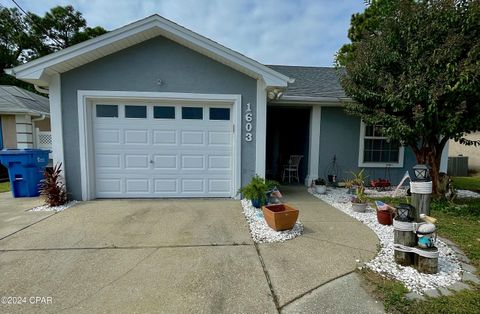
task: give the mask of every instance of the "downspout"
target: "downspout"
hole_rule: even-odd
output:
[[[34,83],[34,87],[37,92],[49,95],[49,89],[43,88],[35,84]],[[32,125],[33,129],[33,134],[35,137],[35,146],[37,146],[38,148],[37,137],[37,132],[35,127],[35,124]],[[41,117],[30,120],[33,122],[45,120],[46,116],[47,115],[43,114],[42,113]]]
[[[43,113],[41,116],[37,118],[31,119],[32,125],[32,135],[34,138],[34,148],[38,148],[38,144],[37,131],[36,127],[35,122],[44,120],[46,117],[45,113],[44,115]]]

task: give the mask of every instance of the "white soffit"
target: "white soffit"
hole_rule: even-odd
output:
[[[124,49],[157,36],[163,36],[169,39],[222,63],[256,79],[263,79],[268,87],[286,87],[292,79],[267,67],[260,63],[181,26],[158,15],[153,15],[102,35],[16,67],[12,69],[5,69],[6,73],[15,76],[19,79],[42,86],[48,86],[52,73],[62,73]]]

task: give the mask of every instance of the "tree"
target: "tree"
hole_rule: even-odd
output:
[[[385,136],[391,141],[398,141],[403,145],[411,147],[416,156],[417,162],[429,164],[435,193],[438,183],[441,152],[450,138],[467,145],[479,145],[479,142],[465,139],[463,135],[480,130],[480,0],[391,0],[387,9],[380,10],[377,18],[361,31],[357,41],[353,41],[350,48],[340,57],[346,71],[340,82],[347,93],[355,102],[345,105],[348,113],[358,116],[367,123],[383,126]],[[372,6],[381,2],[373,1]]]
[[[364,12],[360,13],[356,13],[351,16],[351,25],[348,31],[348,37],[352,43],[343,45],[338,52],[336,56],[336,63],[340,66],[346,66],[347,58],[351,57],[354,49],[353,43],[366,39],[377,32],[379,26],[383,19],[395,9],[395,1],[387,0],[374,0],[370,1],[364,1],[367,6]]]
[[[69,5],[64,7],[58,6],[53,8],[42,17],[29,13],[29,17],[34,35],[42,39],[41,42],[44,46],[43,48],[50,53],[60,50],[80,42],[100,35],[106,33],[106,30],[100,27],[91,28],[87,26],[86,20],[85,20],[80,12],[75,10],[72,6]]]
[[[53,8],[42,17],[32,13],[24,14],[15,8],[8,8],[2,7],[0,10],[0,65],[2,69],[0,76],[0,84],[12,84],[26,88],[26,83],[21,82],[10,76],[4,74],[3,70],[65,48],[75,44],[106,33],[106,30],[101,27],[87,27],[87,23],[80,12],[75,10],[72,6],[57,6]]]
[[[17,85],[23,87],[28,84],[18,80],[4,73],[3,69],[17,65],[24,60],[29,58],[29,47],[36,46],[29,32],[29,28],[22,14],[16,9],[1,8],[0,13],[0,66],[1,70],[0,77],[0,84],[11,85]]]

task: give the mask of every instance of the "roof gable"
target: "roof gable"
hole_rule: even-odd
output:
[[[264,80],[268,87],[286,87],[289,82],[294,82],[290,78],[258,62],[202,36],[158,15],[154,15],[122,27],[105,34],[18,66],[12,69],[7,69],[6,73],[13,75],[22,80],[41,86],[47,86],[50,80],[50,76],[55,73],[63,73],[72,69],[106,56],[157,36],[163,36],[239,71],[251,77]]]

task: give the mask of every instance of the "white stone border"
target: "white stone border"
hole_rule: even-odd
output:
[[[282,231],[276,231],[270,228],[267,224],[265,220],[261,211],[252,206],[251,201],[246,199],[242,199],[241,201],[243,212],[248,223],[250,232],[253,240],[256,243],[266,243],[283,242],[295,238],[299,236],[303,233],[304,228],[302,223],[298,219],[292,230]]]
[[[59,212],[71,207],[77,204],[79,202],[74,200],[69,202],[68,202],[65,204],[64,205],[51,207],[47,205],[44,205],[32,208],[33,209],[26,210],[29,212],[49,212],[47,211]]]
[[[347,214],[362,222],[375,232],[379,239],[381,248],[377,256],[372,260],[364,265],[371,270],[385,277],[393,278],[402,282],[409,290],[421,295],[428,290],[449,286],[461,280],[461,275],[462,269],[459,261],[454,251],[443,242],[437,239],[436,245],[439,250],[439,272],[436,274],[425,274],[418,272],[415,268],[401,266],[395,263],[393,256],[394,251],[393,246],[393,227],[379,224],[377,220],[375,209],[370,208],[364,213],[357,213],[352,210],[349,200],[349,196],[346,189],[328,189],[327,194],[322,195],[313,193],[311,189],[307,190],[316,197]]]

